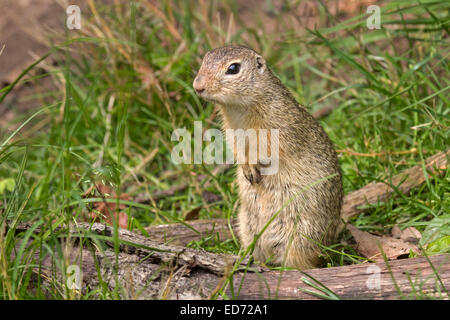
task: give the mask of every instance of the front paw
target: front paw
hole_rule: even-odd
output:
[[[260,168],[256,165],[249,165],[247,164],[242,166],[244,177],[253,185],[258,184],[261,182],[262,178],[260,171]]]

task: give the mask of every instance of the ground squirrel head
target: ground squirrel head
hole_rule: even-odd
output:
[[[258,94],[264,94],[264,84],[267,84],[267,79],[271,74],[270,70],[267,68],[265,60],[258,53],[251,49],[241,46],[234,45],[217,48],[208,52],[204,57],[199,71],[193,83],[193,87],[198,95],[206,100],[224,105],[250,105],[254,101],[258,101]]]

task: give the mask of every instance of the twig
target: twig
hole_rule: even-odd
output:
[[[394,176],[390,181],[374,183],[369,184],[358,190],[352,192],[346,195],[341,213],[342,218],[346,221],[350,218],[358,214],[365,209],[360,206],[367,205],[372,205],[388,199],[395,193],[395,189],[405,194],[409,193],[411,189],[421,185],[426,181],[424,170],[420,164],[401,172],[400,174]],[[450,155],[450,148],[445,152],[441,152],[426,159],[424,166],[425,169],[436,174],[441,174],[441,171],[448,169],[448,158]]]

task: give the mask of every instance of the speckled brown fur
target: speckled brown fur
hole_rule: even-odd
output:
[[[264,59],[256,52],[248,48],[240,46],[228,46],[215,49],[206,54],[194,83],[198,95],[205,99],[219,105],[223,120],[223,129],[279,129],[279,171],[273,175],[259,175],[259,165],[245,164],[239,165],[237,172],[237,182],[239,186],[240,208],[238,216],[240,240],[243,246],[248,246],[267,223],[273,214],[281,210],[256,243],[253,255],[257,260],[304,269],[318,266],[320,249],[317,243],[328,245],[333,243],[340,220],[343,192],[340,169],[337,156],[331,141],[319,124],[303,107],[298,104],[288,90],[266,65]],[[240,63],[241,67],[240,72],[234,75],[225,75],[226,69],[233,63]]]

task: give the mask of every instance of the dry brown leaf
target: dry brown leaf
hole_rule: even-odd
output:
[[[417,246],[402,239],[398,239],[387,236],[379,236],[373,235],[368,232],[362,231],[350,224],[347,224],[347,230],[350,231],[356,242],[356,250],[363,256],[377,262],[385,261],[379,247],[381,247],[388,260],[394,260],[403,255],[409,254],[411,250],[419,254],[419,250]]]
[[[398,226],[394,226],[391,232],[392,237],[399,239],[401,239],[410,243],[417,244],[421,238],[422,236],[420,232],[415,228],[413,227],[409,227],[403,230],[401,230]]]
[[[128,226],[128,216],[125,212],[121,211],[117,212],[117,203],[113,202],[100,201],[93,203],[93,209],[88,215],[89,219],[100,220],[104,220],[107,224],[113,225],[113,215],[117,221],[120,228],[126,229]],[[116,193],[112,187],[106,186],[103,184],[99,184],[89,188],[84,194],[83,196],[86,197],[94,195],[103,199],[118,198]],[[118,199],[125,200],[130,200],[131,198],[128,194],[122,193]],[[119,204],[119,210],[126,209],[127,206],[123,204]]]
[[[185,221],[189,221],[198,219],[200,210],[202,209],[202,205],[191,210],[184,214],[184,219]]]

